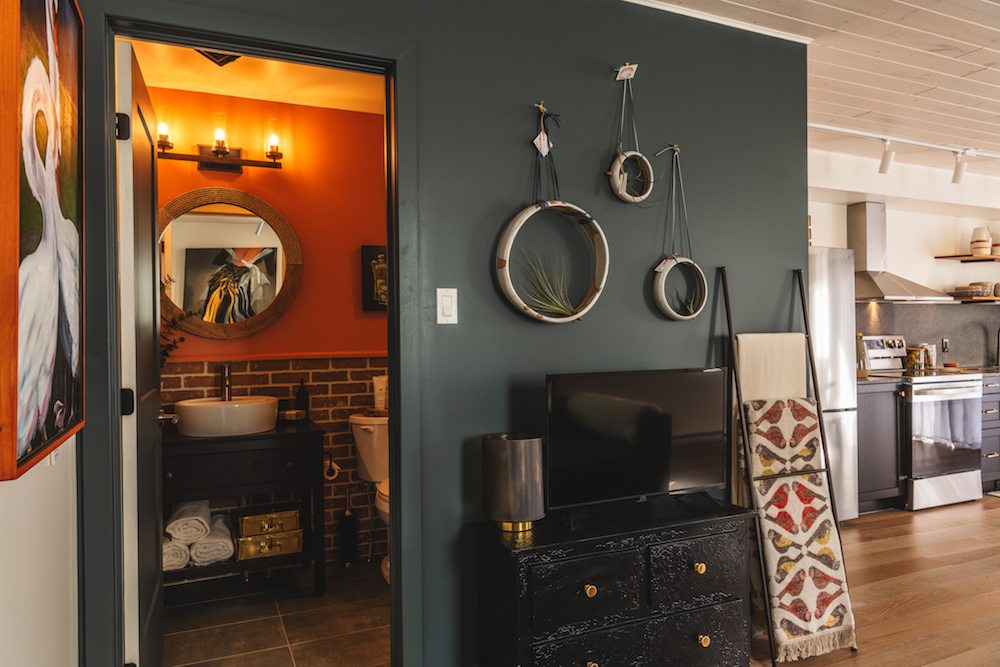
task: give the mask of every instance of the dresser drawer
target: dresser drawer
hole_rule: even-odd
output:
[[[535,646],[532,653],[532,667],[587,667],[592,664],[601,667],[610,667],[642,665],[652,664],[643,659],[652,643],[647,638],[652,628],[652,622],[641,622],[604,630],[597,630],[579,635],[571,639]]]
[[[611,629],[584,633],[574,638],[537,646],[533,650],[533,667],[586,667],[592,664],[601,667],[743,667],[749,663],[748,630],[743,619],[742,600],[628,624]]]
[[[599,554],[578,559],[533,566],[530,571],[532,622],[532,631],[537,634],[551,631],[563,626],[584,621],[606,619],[613,616],[626,615],[640,608],[640,594],[644,568],[640,550],[632,550]]]
[[[163,494],[180,493],[195,490],[210,490],[259,484],[298,482],[308,482],[313,479],[315,472],[312,459],[316,450],[311,447],[287,447],[276,449],[240,451],[199,455],[163,457]]]
[[[656,646],[656,654],[648,654],[649,659],[640,663],[644,667],[742,667],[749,664],[749,628],[743,616],[744,602],[740,600],[691,611],[675,614],[659,619],[647,634]]]
[[[747,576],[746,561],[746,531],[717,534],[683,541],[656,544],[649,547],[650,569],[650,601],[652,608],[661,611],[678,611],[727,601],[741,596],[741,591]]]

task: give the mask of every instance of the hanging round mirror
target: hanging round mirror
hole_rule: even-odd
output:
[[[161,316],[184,331],[207,338],[229,339],[249,336],[272,324],[285,312],[298,290],[302,272],[302,255],[297,239],[289,224],[277,210],[259,197],[231,188],[212,187],[189,191],[167,202],[159,211]]]

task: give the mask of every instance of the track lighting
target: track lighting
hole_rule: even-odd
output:
[[[883,152],[879,168],[878,170],[880,174],[888,174],[891,168],[895,155],[895,151],[890,150],[891,141],[888,139],[883,139]]]
[[[955,153],[955,165],[953,173],[952,182],[954,184],[959,184],[962,182],[967,166],[967,162],[963,158],[963,153]]]
[[[869,132],[813,123],[808,123],[807,127],[812,130],[835,133],[864,138],[881,140],[883,144],[883,152],[878,173],[885,174],[889,172],[896,152],[889,149],[892,142],[933,150],[950,152],[955,154],[956,163],[953,174],[952,183],[961,183],[970,158],[976,157],[989,159],[1000,160],[1000,153],[985,152],[974,148],[961,149],[942,145],[894,137],[889,137]]]

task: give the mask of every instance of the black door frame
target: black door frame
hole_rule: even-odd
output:
[[[416,202],[415,61],[412,43],[400,40],[302,27],[303,34],[312,30],[312,44],[343,43],[344,50],[222,34],[146,20],[104,17],[102,45],[88,48],[88,63],[96,62],[89,48],[96,48],[103,57],[87,71],[103,81],[102,97],[96,106],[91,85],[84,88],[87,108],[99,107],[102,114],[87,113],[90,125],[86,126],[87,166],[91,183],[103,181],[103,193],[91,188],[86,203],[86,304],[87,422],[77,439],[79,638],[81,667],[123,665],[121,428],[120,423],[120,349],[118,296],[116,159],[114,117],[114,38],[137,39],[234,52],[266,58],[381,74],[386,80],[387,248],[390,254],[388,328],[389,373],[396,387],[390,394],[390,441],[395,455],[390,457],[391,511],[390,533],[392,665],[419,664],[422,657],[421,584],[422,552],[418,519],[405,522],[400,509],[405,504],[410,517],[420,517],[419,473],[410,476],[412,484],[402,479],[402,469],[419,471],[419,402],[403,400],[406,396],[419,396],[418,338],[412,333],[402,337],[401,321],[416,321],[417,300],[400,298],[400,272],[416,273]],[[268,23],[262,19],[258,31],[268,35]],[[403,438],[403,425],[415,437]],[[402,257],[401,247],[414,248]]]

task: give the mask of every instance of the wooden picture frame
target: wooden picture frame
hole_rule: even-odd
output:
[[[363,246],[361,248],[361,270],[362,304],[362,311],[387,311],[388,288],[387,255],[386,246]]]
[[[75,0],[22,0],[3,4],[0,14],[0,129],[4,146],[17,148],[0,156],[0,306],[5,314],[0,327],[0,480],[17,479],[84,426],[84,309],[83,36],[83,20]]]

